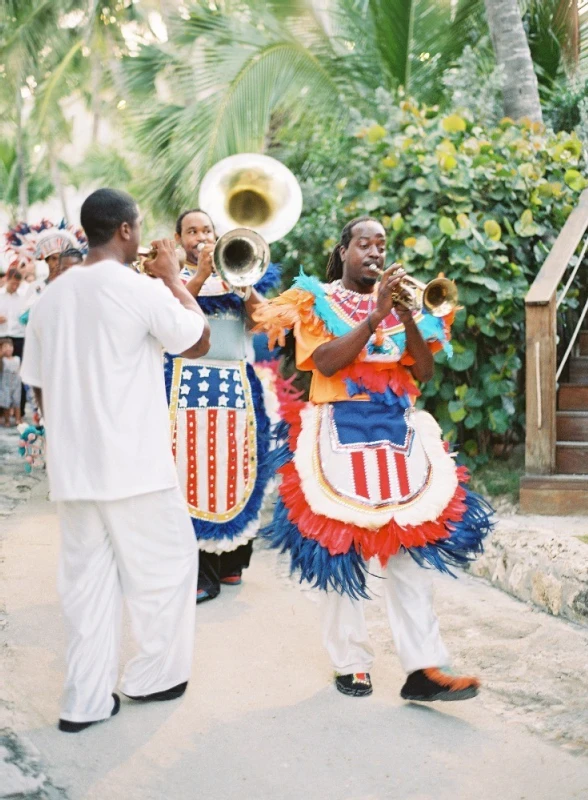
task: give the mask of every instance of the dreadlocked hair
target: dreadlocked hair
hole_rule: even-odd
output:
[[[350,220],[344,227],[341,233],[340,240],[335,246],[330,255],[326,270],[326,278],[329,283],[342,278],[343,274],[343,264],[340,253],[340,248],[343,247],[347,248],[353,236],[353,229],[358,223],[371,221],[376,222],[380,221],[370,215],[365,215]]]

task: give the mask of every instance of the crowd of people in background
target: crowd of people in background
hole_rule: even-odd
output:
[[[26,396],[19,374],[24,344],[25,326],[21,318],[25,311],[29,298],[36,293],[36,279],[33,272],[31,282],[24,279],[22,272],[11,268],[1,279],[3,284],[0,291],[0,423],[4,425],[20,425],[25,408]]]
[[[83,242],[67,229],[56,227],[44,220],[36,229],[22,224],[5,235],[8,241],[7,251],[12,253],[13,265],[0,275],[0,425],[11,427],[18,426],[23,422],[28,397],[31,403],[31,413],[34,417],[34,403],[21,379],[20,374],[28,317],[30,310],[47,285],[71,266],[82,263],[84,258]]]

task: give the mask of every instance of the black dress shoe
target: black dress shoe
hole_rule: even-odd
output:
[[[359,697],[368,696],[372,694],[373,690],[371,679],[369,673],[351,673],[353,674],[339,675],[335,675],[335,684],[338,691],[348,696]]]
[[[63,732],[67,732],[74,733],[79,732],[89,727],[105,720],[98,720],[82,722],[77,722],[61,719],[60,718],[58,725],[58,729]],[[120,711],[120,697],[114,692],[112,696],[114,700],[114,704],[110,716],[111,717],[115,716]]]
[[[177,699],[183,695],[187,687],[187,681],[165,690],[142,696],[134,696],[126,695],[129,699],[142,702],[157,701],[164,701]]]

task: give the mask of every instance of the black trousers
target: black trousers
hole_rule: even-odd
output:
[[[221,579],[249,567],[253,546],[253,539],[246,544],[239,547],[233,551],[219,554],[200,551],[199,556],[198,590],[205,590],[211,598],[215,597],[220,593],[221,585]]]
[[[14,355],[19,357],[22,363],[23,352],[24,348],[24,337],[10,337],[12,340],[14,348]],[[21,415],[24,415],[26,402],[26,394],[25,389],[23,384],[21,391],[20,407]]]

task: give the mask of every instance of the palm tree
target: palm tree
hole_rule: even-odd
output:
[[[22,218],[22,182],[20,178],[20,168],[14,137],[12,141],[5,135],[0,140],[0,204],[7,209],[12,223]],[[26,203],[31,205],[45,200],[53,194],[54,187],[48,165],[43,160],[29,167],[27,173],[26,188],[27,192]]]
[[[497,61],[504,71],[503,93],[505,115],[516,120],[526,117],[534,121],[543,121],[537,81],[529,46],[517,0],[484,0],[488,22]]]
[[[376,90],[404,86],[406,91],[426,99],[437,99],[439,91],[438,77],[468,40],[463,34],[469,10],[478,0],[459,0],[456,13],[451,0],[331,0],[266,2],[261,0],[226,0],[222,3],[199,3],[169,21],[169,42],[144,46],[137,57],[125,59],[123,72],[134,142],[149,161],[153,174],[144,187],[145,195],[160,213],[173,213],[181,206],[192,202],[200,180],[207,168],[225,156],[238,151],[264,151],[271,145],[276,128],[282,125],[345,125],[355,109],[377,117]]]
[[[29,201],[29,157],[27,151],[26,112],[25,104],[38,82],[47,57],[54,48],[48,46],[48,31],[55,29],[55,34],[51,37],[53,44],[59,41],[61,31],[58,26],[60,14],[68,8],[68,0],[40,0],[36,3],[31,3],[26,0],[4,0],[0,7],[0,62],[3,67],[0,94],[4,122],[10,120],[14,125],[15,135],[16,179],[18,188],[19,210],[23,220],[27,216]]]
[[[523,18],[532,58],[538,75],[539,83],[548,87],[564,72],[571,77],[588,78],[588,0],[527,0],[523,8]]]
[[[31,141],[48,162],[53,181],[66,215],[62,167],[57,155],[61,146],[70,140],[71,126],[63,114],[62,100],[74,96],[83,96],[93,113],[93,141],[97,139],[101,118],[105,108],[117,108],[112,99],[116,94],[116,70],[121,57],[128,52],[123,32],[123,24],[133,22],[143,24],[143,15],[134,4],[112,0],[47,0],[5,0],[0,6],[0,63],[3,67],[0,84],[0,105],[3,119],[13,121],[16,132],[16,149],[20,215],[26,220],[29,202],[28,182],[32,159],[26,144]]]

